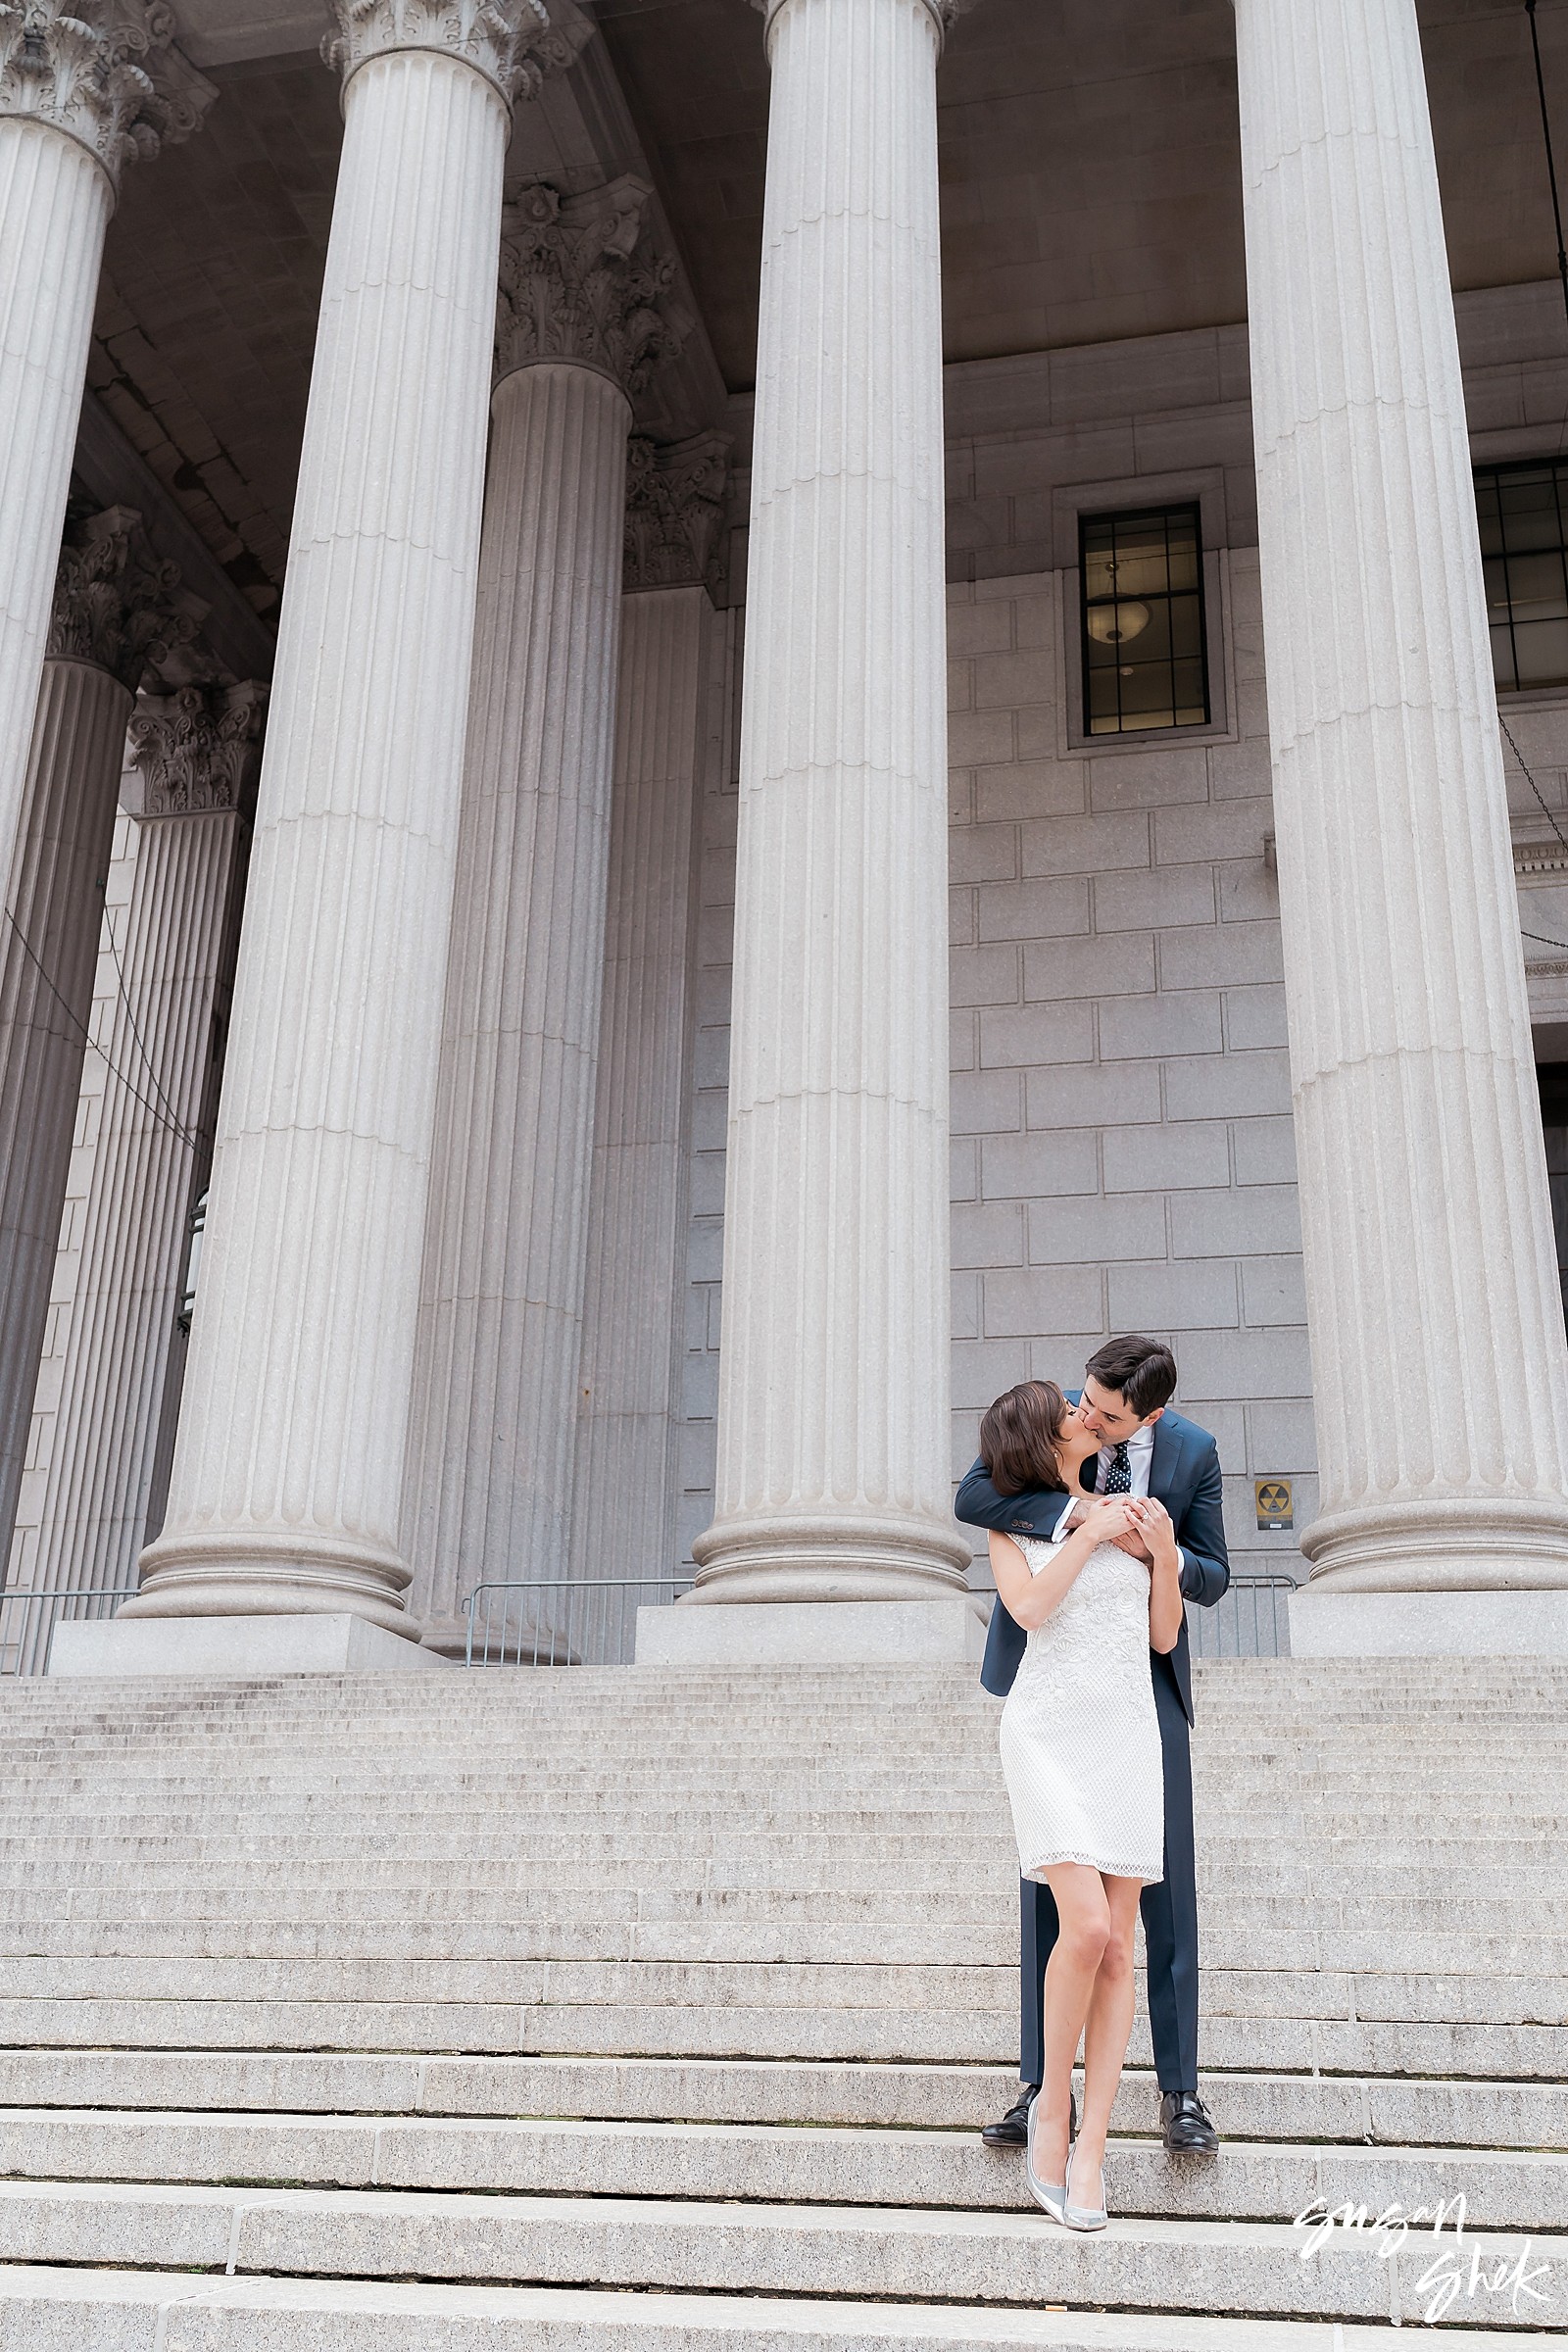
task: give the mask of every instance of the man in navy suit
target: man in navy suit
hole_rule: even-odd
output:
[[[1178,1377],[1170,1348],[1139,1334],[1108,1341],[1087,1363],[1079,1415],[1102,1446],[1082,1468],[1084,1491],[1151,1497],[1145,1540],[1177,1544],[1183,1598],[1207,1607],[1222,1597],[1229,1580],[1218,1455],[1213,1437],[1167,1407]],[[1144,1888],[1141,1905],[1148,1960],[1148,1996],[1164,2144],[1171,2154],[1214,2154],[1218,2135],[1198,2094],[1198,1927],[1189,1730],[1194,1719],[1186,1623],[1171,1653],[1150,1653],[1163,1757],[1165,1844],[1163,1881]],[[1043,1988],[1045,1968],[1058,1929],[1054,1897],[1044,1882],[1021,1883],[1020,2097],[983,2135],[990,2145],[1024,2144],[1030,2103],[1043,2077]],[[960,1484],[955,1505],[959,1521],[1007,1533],[1055,1539],[1080,1506],[1058,1488],[1003,1497],[978,1460]],[[993,1609],[981,1677],[983,1688],[1001,1697],[1010,1690],[1027,1638],[998,1597]]]

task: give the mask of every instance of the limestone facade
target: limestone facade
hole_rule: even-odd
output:
[[[5,295],[24,454],[0,484],[0,683],[31,713],[81,379],[77,494],[135,485],[155,565],[188,567],[189,657],[152,684],[222,699],[272,673],[249,649],[281,615],[190,1363],[169,1466],[169,1319],[205,1085],[182,1000],[153,1053],[182,1152],[104,1126],[85,1192],[100,1268],[69,1204],[42,1381],[29,1340],[10,1425],[35,1418],[12,1568],[80,1582],[87,1520],[128,1555],[171,1488],[131,1618],[346,1616],[451,1656],[476,1583],[641,1574],[709,1602],[940,1597],[974,1573],[946,1504],[989,1398],[1030,1372],[1070,1380],[1103,1335],[1137,1325],[1172,1338],[1185,1408],[1219,1437],[1236,1564],[1408,1592],[1568,1585],[1568,1351],[1534,1064],[1568,1063],[1568,677],[1494,700],[1470,466],[1555,461],[1568,395],[1559,304],[1523,193],[1478,195],[1487,156],[1540,128],[1495,97],[1515,55],[1495,25],[1475,94],[1449,18],[1403,0],[1315,0],[1307,28],[1258,0],[1166,24],[1147,93],[1123,89],[1086,4],[1046,35],[1018,0],[800,0],[662,11],[657,64],[644,12],[540,0],[333,0],[315,91],[339,85],[343,143],[274,31],[145,10],[146,88],[123,72],[134,4],[100,24],[97,95],[0,61],[0,221],[46,225],[63,303],[50,309],[31,263]],[[1157,511],[1196,532],[1204,701],[1145,729],[1098,730],[1086,702],[1117,616],[1085,617],[1085,522]],[[272,421],[189,341],[220,288],[268,304],[255,221],[192,208],[189,301],[175,301],[167,217],[220,170],[181,146],[219,96],[287,232]],[[186,808],[169,832],[120,835],[147,904],[148,1004],[184,952],[194,995],[218,1004],[241,811]],[[1066,97],[1101,120],[1122,204],[1018,160]],[[27,742],[0,738],[0,830],[26,839]],[[141,176],[124,234],[111,220],[122,163],[173,145],[168,200]],[[145,1262],[160,1305],[121,1345],[119,1273]],[[173,879],[199,813],[230,820],[199,882]],[[112,1078],[148,1040],[115,1013],[94,1037]],[[1256,1482],[1292,1483],[1293,1526],[1259,1525]],[[100,1394],[118,1355],[141,1383],[129,1419]],[[1382,1368],[1411,1333],[1425,1353],[1393,1400]],[[119,709],[93,771],[106,841]],[[97,910],[74,888],[74,956],[84,976]],[[1520,1363],[1533,1367],[1523,1419],[1497,1403]],[[52,1205],[17,1212],[46,1262]]]

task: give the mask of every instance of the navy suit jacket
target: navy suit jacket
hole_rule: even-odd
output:
[[[1168,1407],[1155,1426],[1149,1492],[1168,1509],[1183,1555],[1181,1583],[1185,1601],[1213,1606],[1228,1588],[1229,1567],[1222,1514],[1222,1482],[1216,1443],[1210,1434]],[[1009,1534],[1052,1536],[1062,1509],[1062,1489],[1034,1491],[1010,1497],[1000,1495],[978,1459],[958,1487],[955,1507],[958,1521]],[[982,1687],[997,1696],[1004,1696],[1011,1687],[1026,1645],[1026,1636],[998,1595],[993,1609],[981,1674]],[[1194,1720],[1188,1638],[1185,1617],[1177,1643],[1170,1653],[1151,1652],[1153,1673],[1168,1675],[1189,1724]]]

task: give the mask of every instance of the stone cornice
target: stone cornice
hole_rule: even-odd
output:
[[[0,0],[0,116],[28,118],[53,126],[84,147],[99,163],[116,188],[124,163],[151,160],[164,144],[183,140],[197,127],[217,92],[173,45],[175,19],[166,0]]]
[[[345,83],[360,67],[374,58],[401,51],[426,50],[464,61],[487,79],[508,105],[536,95],[547,73],[569,66],[576,52],[569,36],[552,29],[544,0],[326,0],[337,29],[323,38],[320,54]]]
[[[574,361],[611,376],[632,398],[645,388],[657,361],[679,351],[692,321],[674,297],[675,264],[648,250],[643,218],[652,191],[646,182],[628,174],[590,192],[566,194],[542,180],[525,189],[504,212],[500,262],[496,346],[497,379],[521,368],[551,360]]]
[[[130,758],[141,782],[140,817],[151,818],[231,810],[239,807],[247,770],[259,743],[268,688],[255,680],[237,684],[188,684],[163,696],[142,696],[126,729]]]
[[[724,512],[729,437],[710,432],[662,447],[643,435],[633,435],[628,445],[623,584],[626,591],[689,584],[718,585],[723,574],[718,542]]]
[[[92,516],[69,530],[59,561],[46,647],[47,657],[82,661],[106,669],[133,693],[146,670],[194,638],[201,607],[181,593],[179,566],[154,555],[136,510],[116,507]]]

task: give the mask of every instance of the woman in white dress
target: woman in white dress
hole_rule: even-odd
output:
[[[1163,1774],[1149,1652],[1176,1646],[1183,1611],[1178,1566],[1156,1567],[1139,1530],[1157,1505],[1126,1494],[1085,1496],[1079,1470],[1101,1447],[1054,1383],[1025,1382],[996,1401],[981,1424],[980,1450],[993,1483],[1003,1495],[1058,1487],[1078,1501],[1071,1530],[1055,1542],[991,1533],[991,1560],[1001,1600],[1027,1636],[1025,1653],[1001,1717],[1000,1742],[1023,1878],[1047,1881],[1055,1902],[1060,1929],[1045,1974],[1044,2077],[1029,2118],[1027,2164],[1031,2192],[1051,2217],[1080,2230],[1104,2227],[1103,2151],[1134,2012],[1134,1934],[1141,1888],[1163,1875]],[[1085,2054],[1085,2101],[1076,2140],[1069,2143],[1071,2077],[1081,2036]]]

